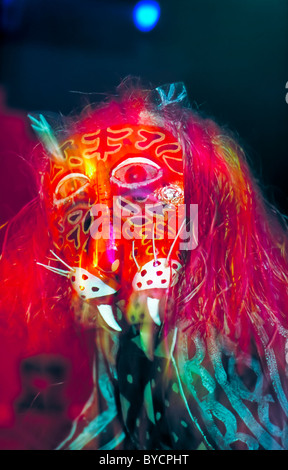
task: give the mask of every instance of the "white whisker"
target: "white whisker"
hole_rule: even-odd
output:
[[[153,224],[152,239],[153,253],[154,257],[154,261],[156,264],[157,260],[156,251],[155,247],[155,243],[154,232],[155,224]]]
[[[63,264],[71,271],[76,271],[71,267],[65,262],[56,254],[51,250],[49,251]]]
[[[37,262],[35,263],[43,267],[52,272],[63,276],[68,278],[70,274],[70,271],[66,271],[47,265]]]
[[[168,266],[170,256],[171,256],[172,251],[179,236],[183,228],[185,223],[186,223],[186,218],[185,218],[182,223],[179,229],[173,242],[171,246],[165,262],[166,266]]]

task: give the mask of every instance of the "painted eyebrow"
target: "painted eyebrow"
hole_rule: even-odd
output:
[[[157,169],[158,169],[162,168],[157,164],[151,160],[147,158],[143,157],[131,157],[120,163],[117,167],[112,170],[111,175],[112,176],[114,176],[115,172],[124,166],[125,166],[131,163],[144,163],[149,164]]]
[[[88,177],[84,174],[80,173],[71,173],[63,177],[57,185],[55,190],[55,194],[58,194],[60,188],[63,183],[64,182],[72,178],[83,178],[87,180],[88,181],[90,181]]]

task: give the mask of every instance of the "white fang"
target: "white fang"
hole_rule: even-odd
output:
[[[156,324],[160,326],[161,325],[161,321],[159,313],[159,302],[160,300],[156,298],[147,297],[147,304],[149,313],[151,317]]]
[[[112,307],[109,305],[102,304],[97,306],[100,314],[106,323],[113,329],[117,331],[122,331],[122,329],[116,321],[113,314]]]

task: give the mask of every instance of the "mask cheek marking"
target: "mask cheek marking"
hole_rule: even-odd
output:
[[[166,263],[166,258],[160,258],[156,261],[152,260],[143,266],[140,271],[135,274],[132,284],[134,291],[139,291],[148,289],[161,288],[167,288],[170,284],[170,280],[172,286],[176,284],[178,277],[177,273],[182,266],[178,261],[174,260],[171,261],[171,265]]]

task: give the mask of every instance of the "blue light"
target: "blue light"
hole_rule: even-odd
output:
[[[133,12],[133,17],[135,25],[140,30],[145,32],[153,29],[157,23],[159,19],[160,13],[160,7],[157,1],[139,1],[135,6]]]

